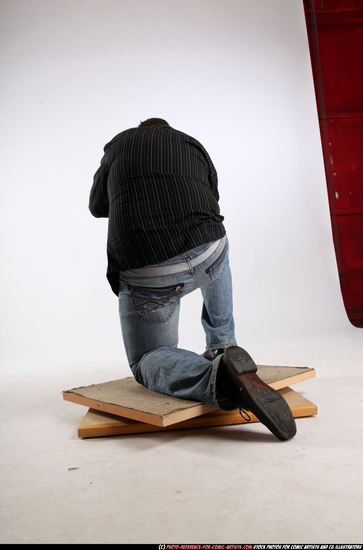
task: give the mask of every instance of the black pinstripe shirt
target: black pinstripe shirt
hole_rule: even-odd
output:
[[[190,136],[167,125],[153,127],[138,127],[123,131],[106,144],[100,166],[95,174],[89,200],[89,209],[94,217],[108,217],[107,257],[108,263],[106,276],[114,293],[118,295],[118,280],[120,271],[158,263],[204,243],[220,239],[226,232],[223,222],[224,216],[220,215],[217,174],[209,155],[200,142]]]

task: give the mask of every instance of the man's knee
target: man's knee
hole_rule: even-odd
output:
[[[136,381],[137,382],[141,384],[142,384],[142,382],[140,374],[139,361],[129,364],[132,373]]]

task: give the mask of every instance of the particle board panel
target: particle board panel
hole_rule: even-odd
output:
[[[78,428],[78,436],[80,439],[107,436],[157,432],[164,431],[190,429],[218,426],[250,423],[260,421],[251,413],[249,413],[251,419],[249,422],[240,416],[238,409],[231,411],[223,411],[219,409],[215,409],[209,413],[164,427],[156,426],[143,422],[139,422],[128,418],[124,418],[95,410],[89,409]],[[285,399],[289,405],[295,418],[313,416],[317,414],[317,406],[297,392],[288,387],[278,390]]]
[[[141,422],[145,422],[156,426],[163,427],[208,413],[220,409],[201,402],[177,398],[161,393],[153,391],[136,382],[133,376],[122,379],[70,389],[63,392],[63,398],[68,401],[83,405],[92,409],[132,419]],[[264,381],[276,390],[315,376],[315,370],[307,367],[295,367],[260,365],[257,372]]]

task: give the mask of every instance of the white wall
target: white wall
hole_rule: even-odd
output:
[[[198,138],[209,152],[219,173],[220,204],[230,242],[230,257],[234,287],[237,342],[248,349],[259,343],[294,338],[322,331],[358,331],[347,320],[340,292],[332,238],[317,115],[302,1],[298,0],[117,0],[8,0],[2,2],[1,47],[2,96],[1,197],[2,251],[1,256],[2,350],[4,358],[57,358],[65,362],[118,360],[126,365],[118,316],[117,299],[105,279],[107,220],[93,218],[88,210],[89,191],[106,142],[117,133],[151,116],[165,117],[172,126]],[[201,296],[199,291],[183,299],[180,323],[180,346],[203,352],[204,336],[200,322]]]

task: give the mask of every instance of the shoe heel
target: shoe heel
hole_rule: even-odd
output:
[[[257,371],[257,367],[255,363],[251,357],[246,350],[238,346],[229,346],[225,351],[223,357],[223,362],[230,370],[234,375],[239,375],[251,372],[252,373]]]

